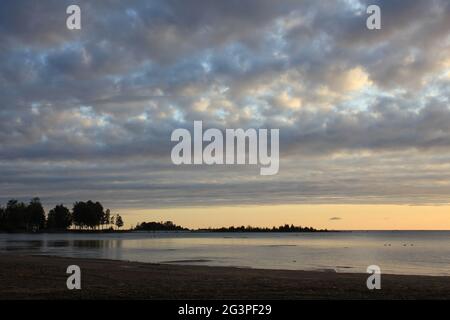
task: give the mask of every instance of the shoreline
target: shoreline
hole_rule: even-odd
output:
[[[305,299],[450,299],[450,276],[434,276],[382,274],[380,290],[368,290],[365,283],[369,274],[351,273],[341,273],[322,271],[307,271],[206,266],[143,263],[114,260],[31,255],[2,253],[0,257],[0,299],[152,299],[156,300],[195,299],[205,300],[224,299],[255,300],[262,299],[288,300]],[[67,277],[66,270],[69,265],[78,265],[81,269],[81,290],[68,290],[66,286]]]
[[[444,229],[423,230],[421,229],[416,230],[412,229],[402,229],[364,230],[352,229],[348,230],[344,229],[332,230],[300,231],[222,231],[203,229],[197,229],[195,230],[47,230],[34,232],[21,230],[15,231],[8,231],[0,230],[0,235],[5,234],[5,235],[12,234],[36,235],[49,234],[115,234],[132,233],[136,234],[155,233],[176,233],[185,234],[206,233],[217,234],[215,233],[232,234],[248,233],[251,234],[306,234],[329,233],[351,233],[392,232],[398,233],[409,232],[450,232],[450,230]]]
[[[21,230],[15,231],[6,231],[0,230],[0,234],[25,234],[30,235],[37,234],[35,235],[44,234],[98,234],[131,233],[220,233],[229,234],[248,233],[253,234],[257,233],[264,234],[275,234],[273,233],[290,234],[296,233],[303,234],[326,233],[349,232],[353,232],[353,230],[327,230],[305,231],[231,231],[200,229],[195,230],[47,230],[34,232],[30,231],[25,231]]]
[[[188,268],[193,267],[220,268],[227,268],[243,270],[279,271],[294,272],[330,273],[333,274],[355,274],[368,276],[370,275],[360,272],[350,272],[338,271],[332,268],[308,269],[269,268],[234,265],[228,265],[224,266],[218,265],[213,265],[205,264],[212,260],[205,259],[192,259],[172,260],[168,260],[156,262],[148,262],[136,260],[126,260],[95,257],[97,258],[79,257],[67,257],[59,255],[49,254],[37,254],[33,252],[19,251],[15,252],[13,251],[7,255],[17,256],[16,255],[28,257],[38,257],[57,258],[81,260],[113,262],[134,263],[148,265],[162,265],[184,267]],[[383,274],[387,276],[414,277],[425,277],[450,278],[450,274],[409,274],[385,273]],[[0,258],[2,255],[1,250],[0,252]],[[204,264],[195,264],[197,263],[206,263]],[[343,268],[349,268],[348,266]]]

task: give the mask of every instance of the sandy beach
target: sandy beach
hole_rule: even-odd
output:
[[[369,291],[366,287],[367,274],[278,270],[249,269],[226,267],[183,266],[179,265],[155,264],[93,259],[81,259],[11,254],[1,254],[0,259],[0,299],[289,299],[450,299],[450,277],[382,275],[382,290]],[[80,266],[82,273],[82,290],[67,290],[66,285],[66,267],[74,264]]]

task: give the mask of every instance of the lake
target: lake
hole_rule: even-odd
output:
[[[110,259],[145,262],[194,265],[227,266],[273,269],[312,270],[365,273],[368,265],[378,265],[383,273],[429,275],[450,275],[450,231],[357,231],[351,232],[307,233],[212,233],[166,232],[144,232],[100,234],[65,233],[57,234],[0,234],[0,252],[91,258]]]

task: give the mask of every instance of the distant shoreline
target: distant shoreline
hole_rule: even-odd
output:
[[[205,229],[191,230],[136,230],[131,229],[127,230],[44,230],[36,232],[26,231],[21,230],[17,231],[8,231],[0,230],[0,234],[112,234],[135,233],[187,233],[185,234],[194,233],[226,233],[231,234],[236,233],[259,233],[263,234],[278,233],[288,234],[293,233],[303,233],[307,234],[318,233],[340,233],[363,232],[450,232],[450,230],[402,230],[347,230],[305,231],[298,232],[286,231],[213,231]]]
[[[287,234],[292,233],[320,233],[341,232],[345,232],[347,231],[335,230],[322,230],[304,231],[300,231],[258,230],[232,230],[204,229],[188,230],[137,230],[133,229],[125,230],[75,230],[42,230],[34,232],[30,231],[19,230],[15,231],[5,231],[1,230],[0,234],[108,234],[135,233],[154,233],[158,232],[165,233],[228,233],[265,233],[263,234],[272,233],[283,233]]]
[[[58,230],[44,230],[35,232],[19,230],[21,231],[8,231],[0,230],[0,234],[71,234],[106,234],[143,233],[141,234],[150,233],[178,233],[182,234],[199,233],[219,233],[236,234],[240,233],[263,234],[273,234],[277,233],[288,234],[299,234],[303,233],[307,234],[322,233],[341,233],[364,232],[450,232],[450,230],[375,230],[342,230],[310,231],[293,232],[289,231],[213,231],[205,229],[193,230],[135,230],[132,229],[128,230]]]
[[[218,267],[159,264],[80,258],[68,258],[49,256],[38,256],[15,254],[2,254],[0,261],[0,299],[177,299],[356,299],[450,299],[450,276],[419,276],[382,274],[382,290],[368,290],[366,286],[367,274],[343,273],[316,271],[274,270],[228,267]],[[66,267],[76,264],[82,269],[82,290],[67,290],[66,285]]]
[[[450,230],[414,230],[409,230],[332,230],[308,232],[307,231],[299,232],[266,231],[255,231],[251,232],[247,231],[219,231],[197,230],[189,230],[185,231],[173,230],[116,230],[112,231],[108,230],[67,230],[63,231],[49,230],[45,230],[36,232],[26,231],[6,231],[0,230],[0,234],[25,234],[29,235],[50,234],[124,234],[129,233],[140,234],[163,233],[195,234],[204,233],[219,234],[217,233],[232,234],[296,234],[335,233],[358,233],[365,232],[369,233],[374,232],[394,232],[398,233],[405,232],[450,232]]]
[[[45,230],[36,232],[27,231],[0,231],[0,234],[27,234],[31,235],[36,234],[36,235],[41,234],[115,234],[134,233],[138,234],[153,233],[177,233],[184,234],[205,233],[218,234],[216,233],[237,234],[241,233],[262,234],[274,234],[278,233],[287,234],[300,234],[327,233],[331,233],[354,232],[352,231],[339,230],[317,231],[313,231],[309,232],[305,231],[301,232],[293,232],[271,231],[219,231],[197,230],[180,231],[174,230],[131,230],[109,231],[90,230],[56,231]]]

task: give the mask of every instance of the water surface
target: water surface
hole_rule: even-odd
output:
[[[70,257],[97,258],[145,262],[195,265],[228,266],[275,269],[310,270],[318,270],[342,272],[366,272],[367,265],[379,265],[383,273],[433,275],[450,275],[450,231],[371,231],[365,232],[310,233],[202,233],[168,232],[143,232],[112,234],[0,234],[0,252],[13,252]]]

